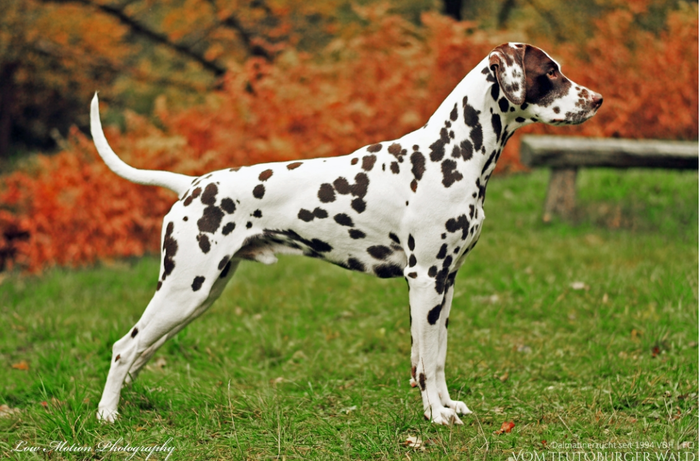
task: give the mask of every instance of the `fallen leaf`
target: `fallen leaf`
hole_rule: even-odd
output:
[[[284,382],[284,378],[282,377],[279,377],[272,379],[269,381],[272,386],[273,384],[273,386],[281,383]]]
[[[345,408],[344,408],[339,411],[342,413],[348,414],[351,412],[357,410],[357,406],[353,406]]]
[[[577,281],[572,283],[571,282],[570,286],[572,289],[576,291],[581,290],[587,290],[590,288],[583,282]]]
[[[12,363],[12,368],[15,369],[25,371],[29,370],[29,364],[25,361],[24,360],[17,363],[13,364]]]
[[[16,408],[12,408],[7,405],[3,404],[4,405],[0,405],[0,418],[9,417],[10,417],[15,414],[19,414],[20,410]]]
[[[408,436],[405,442],[406,446],[423,450],[425,449],[423,445],[423,441],[418,437],[410,436]]]
[[[659,355],[661,351],[659,347],[660,346],[654,346],[652,349],[652,358],[654,358]]]
[[[504,433],[510,433],[511,431],[515,426],[516,425],[512,422],[504,422],[499,430],[495,431],[494,434],[499,435],[500,435]]]
[[[409,447],[410,447],[424,451],[426,446],[430,445],[435,444],[435,440],[428,439],[424,441],[418,437],[408,436],[404,444]]]

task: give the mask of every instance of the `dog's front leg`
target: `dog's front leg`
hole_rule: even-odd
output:
[[[445,328],[445,318],[442,313],[446,300],[446,293],[443,289],[441,294],[436,288],[435,278],[428,276],[427,272],[420,274],[414,272],[416,276],[408,278],[411,319],[411,331],[413,343],[412,350],[412,374],[420,389],[423,402],[424,414],[426,418],[437,424],[462,424],[454,408],[445,407],[442,401],[438,384],[438,365],[440,361],[440,330]]]
[[[455,410],[457,414],[468,414],[472,413],[464,402],[452,400],[449,395],[446,382],[445,373],[445,368],[447,349],[447,342],[449,318],[454,292],[454,278],[457,272],[453,272],[448,278],[448,286],[444,306],[442,309],[439,324],[439,345],[437,369],[437,385],[442,405]]]

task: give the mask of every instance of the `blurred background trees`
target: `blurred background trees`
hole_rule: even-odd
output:
[[[272,63],[288,48],[316,54],[335,39],[353,37],[371,20],[361,14],[363,8],[378,6],[387,14],[396,14],[415,25],[420,25],[421,14],[430,11],[441,12],[455,19],[473,22],[476,29],[536,43],[542,40],[581,46],[595,33],[596,22],[622,8],[634,16],[629,28],[658,35],[666,29],[668,12],[684,10],[691,16],[698,11],[676,0],[621,1],[586,0],[574,2],[555,0],[396,0],[392,2],[332,0],[317,1],[286,0],[4,0],[0,5],[0,158],[33,149],[52,150],[74,123],[84,129],[87,123],[85,108],[92,92],[97,90],[116,107],[127,107],[145,115],[151,111],[156,97],[165,94],[178,105],[187,106],[201,102],[207,92],[219,88],[226,71],[237,72],[248,59],[258,57]]]
[[[120,156],[137,167],[169,169],[190,174],[260,162],[347,154],[362,145],[399,136],[420,127],[461,78],[496,45],[510,40],[537,44],[559,61],[568,77],[603,94],[606,101],[598,115],[584,125],[569,128],[527,127],[526,132],[633,138],[698,139],[698,2],[679,0],[497,0],[357,0],[1,0],[0,11],[0,269],[13,266],[36,271],[55,264],[82,264],[105,258],[139,255],[159,249],[160,221],[174,198],[165,191],[133,185],[112,175],[97,157],[87,133],[89,100],[98,89],[108,138]],[[518,170],[518,132],[499,159],[499,170]]]

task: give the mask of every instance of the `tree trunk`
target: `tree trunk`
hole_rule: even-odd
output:
[[[443,0],[444,8],[444,14],[451,17],[457,21],[461,21],[462,17],[461,10],[462,12],[463,0]]]
[[[506,26],[511,12],[514,8],[516,4],[516,0],[505,0],[502,4],[498,14],[498,19],[497,17],[498,25],[498,29],[504,29]]]
[[[12,62],[10,63],[5,63],[0,70],[0,159],[6,159],[9,154],[12,128],[12,109],[14,105],[15,97],[14,75],[18,67],[18,63]]]

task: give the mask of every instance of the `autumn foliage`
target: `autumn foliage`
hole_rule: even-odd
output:
[[[465,74],[503,39],[479,30],[472,23],[457,23],[436,14],[423,14],[420,27],[376,8],[363,11],[367,24],[360,30],[331,42],[320,55],[309,56],[290,47],[280,51],[273,61],[256,56],[230,68],[219,90],[208,94],[206,102],[190,109],[171,109],[167,99],[158,99],[153,119],[125,111],[126,130],[106,127],[106,135],[115,151],[131,166],[196,174],[236,165],[345,154],[371,142],[395,138],[423,125],[432,112]],[[176,198],[165,190],[134,185],[114,175],[104,166],[87,136],[74,129],[60,154],[39,157],[20,170],[3,177],[0,184],[0,263],[34,272],[53,265],[73,265],[158,251],[161,219]],[[532,127],[522,131],[604,137],[698,139],[698,14],[671,13],[661,35],[634,28],[636,10],[622,7],[598,20],[596,33],[582,46],[537,42],[560,62],[566,76],[603,94],[606,101],[596,118],[573,128]],[[518,136],[511,140],[499,163],[500,170],[521,168],[518,162]]]

